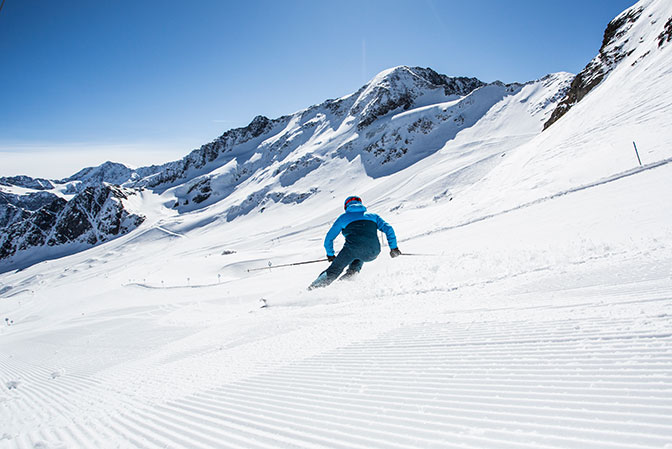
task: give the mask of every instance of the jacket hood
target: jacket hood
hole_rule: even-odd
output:
[[[367,211],[366,207],[360,202],[356,202],[354,201],[349,203],[346,209],[345,208],[346,213],[363,213]]]

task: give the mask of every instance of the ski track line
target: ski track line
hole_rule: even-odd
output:
[[[273,407],[270,402],[263,399],[257,404],[243,396],[241,401],[228,401],[226,408],[221,408],[216,405],[204,406],[209,401],[203,400],[191,408],[196,413],[207,414],[220,419],[234,416],[247,415],[253,417],[257,415],[258,406],[263,406],[267,411],[262,418],[255,418],[260,421],[285,422],[290,416],[294,427],[301,428],[313,433],[319,429],[323,434],[326,427],[335,438],[346,443],[336,446],[331,445],[328,447],[412,447],[422,441],[426,443],[440,443],[442,447],[446,447],[446,434],[439,430],[435,430],[419,427],[401,427],[369,420],[368,436],[357,438],[353,437],[353,432],[361,433],[361,421],[342,416],[339,422],[334,422],[332,413],[324,414],[310,413],[310,407],[298,409],[296,414],[291,407]],[[464,431],[467,427],[452,426]],[[365,441],[359,444],[354,443],[356,439]],[[408,432],[414,433],[411,437]],[[352,413],[350,409],[346,412]]]
[[[477,402],[485,397],[490,404],[495,404],[499,401],[505,401],[509,404],[517,402],[527,404],[531,406],[540,405],[550,402],[563,405],[569,409],[573,406],[579,409],[588,404],[610,410],[615,408],[624,407],[635,416],[639,414],[647,415],[648,419],[664,416],[671,399],[658,396],[647,396],[633,397],[633,389],[628,389],[624,395],[623,391],[613,390],[600,390],[600,394],[590,393],[585,393],[586,388],[562,389],[540,385],[534,385],[535,390],[531,392],[529,383],[521,386],[513,386],[507,383],[498,382],[488,385],[475,381],[453,382],[452,377],[441,383],[422,383],[414,382],[413,391],[419,395],[428,394],[434,398],[443,396],[449,397],[470,399]],[[366,391],[373,392],[380,390],[383,395],[389,390],[404,391],[398,388],[408,385],[409,381],[403,380],[390,381],[352,376],[345,384],[324,380],[316,385],[321,386],[340,386],[346,391],[350,390],[366,381],[376,384],[366,387]],[[311,384],[300,377],[291,377],[295,381],[301,381],[305,386]],[[292,385],[286,387],[292,389],[301,389],[301,386]],[[272,393],[271,389],[263,389],[264,393]],[[270,380],[265,380],[265,384],[272,385]],[[252,390],[253,386],[245,386]],[[277,386],[285,385],[281,382]]]
[[[62,375],[52,378],[50,370],[14,360],[17,367],[11,371],[20,371],[21,382],[17,388],[15,400],[9,401],[8,416],[30,416],[32,421],[36,423],[38,428],[43,425],[55,426],[51,434],[45,434],[43,430],[22,434],[15,440],[16,447],[62,447],[57,444],[63,444],[68,447],[99,448],[117,446],[114,442],[118,440],[118,428],[102,423],[109,420],[106,415],[115,411],[101,411],[99,407],[101,402],[108,402],[112,407],[135,408],[139,405],[130,398],[117,398],[114,391],[104,388],[101,383],[81,375]],[[129,442],[126,447],[138,447],[132,434],[122,433],[123,439]],[[97,413],[82,416],[82,411],[88,412],[90,410]],[[19,365],[24,366],[23,370],[18,369]],[[150,447],[167,447],[163,445]]]
[[[446,433],[447,422],[450,422],[452,427],[461,430],[468,429],[474,420],[463,414],[435,413],[436,406],[423,406],[422,419],[418,419],[417,406],[408,406],[406,411],[400,411],[393,405],[382,407],[378,405],[378,410],[384,410],[385,422],[375,422],[375,427],[379,429],[386,427],[389,434],[403,433],[395,437],[396,442],[410,431],[419,434],[431,434],[435,437],[440,436],[444,439],[450,435]],[[274,410],[280,416],[291,414],[304,415],[312,414],[314,420],[323,419],[321,425],[333,425],[333,412],[327,401],[313,401],[302,403],[296,399],[289,402],[278,400],[268,401],[263,394],[257,396],[260,403],[270,410]],[[354,405],[352,401],[346,405],[335,403],[329,404],[342,413],[341,422],[348,421],[357,428],[358,418],[366,419],[371,408],[364,405]],[[238,408],[243,406],[252,397],[242,393],[236,395],[227,390],[227,397],[237,397]],[[580,428],[553,426],[559,429],[559,434],[565,434],[569,431],[576,433],[581,433]],[[526,427],[524,416],[516,425],[520,427]],[[488,419],[492,423],[498,423],[503,421],[495,419]],[[207,402],[207,399],[199,398],[202,402]],[[428,428],[426,424],[433,424],[432,428]],[[628,435],[624,431],[621,435]]]
[[[496,392],[498,397],[502,396],[511,395],[513,391],[517,391],[524,396],[533,386],[535,390],[549,390],[557,394],[564,394],[568,392],[566,388],[558,388],[557,386],[539,385],[535,382],[522,384],[517,388],[506,382],[497,381],[481,382],[475,381],[466,383],[462,382],[452,383],[449,378],[443,385],[433,386],[425,386],[412,381],[399,381],[396,386],[389,383],[372,379],[359,379],[352,377],[360,384],[371,383],[377,385],[366,388],[372,391],[385,388],[394,391],[399,389],[399,384],[408,388],[409,382],[413,383],[414,392],[422,393],[424,389],[435,398],[444,393],[447,384],[452,388],[460,388],[464,395],[482,390]],[[586,394],[586,397],[601,404],[608,404],[612,403],[611,399],[622,400],[630,407],[643,410],[651,410],[650,415],[658,414],[656,410],[664,410],[671,398],[660,398],[657,391],[648,390],[640,392],[626,387],[626,391],[613,389],[605,391],[601,391],[602,397],[595,394]],[[582,391],[592,388],[593,383],[587,383],[585,388],[576,388],[569,391],[579,397]],[[327,387],[333,384],[326,380],[320,383],[314,382],[317,387]],[[285,386],[285,382],[267,383],[281,388]],[[303,379],[297,376],[294,381],[306,382],[307,386],[311,385]],[[578,403],[587,405],[586,401]],[[615,396],[618,391],[622,394]],[[437,394],[437,389],[442,392]],[[641,394],[638,398],[635,394]],[[490,400],[496,402],[495,398]]]
[[[563,407],[561,409],[552,409],[557,416],[577,417],[575,416],[598,417],[604,421],[618,421],[624,417],[630,422],[636,422],[654,429],[661,429],[667,433],[670,429],[669,418],[666,413],[669,409],[662,407],[638,405],[632,405],[628,397],[620,397],[613,403],[605,403],[593,401],[585,402],[575,402],[547,400],[535,402],[523,400],[517,397],[503,401],[499,398],[487,400],[482,397],[461,393],[443,392],[439,393],[430,393],[404,397],[400,395],[395,397],[413,403],[422,403],[421,409],[459,407],[465,410],[481,410],[485,407],[490,407],[494,410],[518,410],[522,413],[534,412],[538,415],[551,414],[548,403]],[[342,386],[339,395],[348,396],[351,401],[359,401],[367,405],[386,407],[390,404],[403,408],[405,403],[398,401],[394,402],[389,398],[388,390],[379,391],[371,387],[367,388],[365,393],[361,392],[359,386]],[[248,388],[242,390],[229,387],[227,394],[265,395],[269,398],[298,401],[298,399],[277,394],[278,389]],[[328,402],[331,396],[325,396],[322,391],[310,391],[296,387],[284,386],[284,391],[308,397],[313,401]],[[492,389],[491,394],[497,394],[502,390]],[[409,406],[409,410],[416,410],[417,406]],[[592,407],[588,412],[585,407]]]
[[[577,187],[536,199],[512,208],[468,220],[468,221],[454,225],[441,227],[428,231],[424,232],[399,240],[401,243],[434,234],[460,228],[513,212],[540,204],[566,195],[597,187],[648,171],[654,169],[662,167],[672,163],[672,158],[668,158],[659,161],[631,169],[624,172],[615,174],[599,180]]]
[[[489,378],[471,380],[467,382],[454,382],[453,378],[446,378],[444,382],[418,383],[417,376],[391,381],[386,378],[376,378],[372,376],[352,376],[347,383],[335,381],[324,375],[319,381],[315,381],[314,377],[294,375],[290,377],[276,377],[281,381],[266,380],[265,384],[280,387],[290,385],[291,381],[302,381],[302,387],[314,385],[318,387],[340,387],[347,389],[351,385],[371,384],[374,386],[367,387],[367,391],[383,390],[383,395],[390,391],[406,391],[400,388],[413,383],[413,393],[420,395],[426,392],[434,397],[444,394],[449,391],[454,394],[452,390],[445,390],[446,386],[459,387],[462,392],[474,394],[483,391],[498,391],[498,397],[508,397],[508,400],[514,400],[517,396],[511,397],[516,390],[526,394],[530,387],[530,382],[525,382],[519,389],[504,380],[493,380]],[[602,396],[595,394],[580,395],[586,388],[575,388],[575,395],[591,399],[600,404],[607,403],[611,404],[617,400],[624,400],[629,407],[635,407],[655,409],[660,407],[664,408],[672,398],[668,389],[661,391],[669,393],[662,397],[657,390],[652,391],[655,395],[651,395],[651,390],[640,391],[626,387],[627,395],[617,395],[618,389],[601,389]],[[563,384],[549,384],[533,386],[538,389],[557,389],[558,385],[563,387],[560,391],[563,396],[569,393]],[[633,393],[639,393],[641,397],[633,397]],[[587,383],[591,390],[594,383]],[[568,405],[571,401],[561,401]],[[533,399],[526,399],[530,404]],[[578,404],[586,404],[583,400]],[[500,391],[505,387],[507,391]],[[541,397],[553,397],[547,395]],[[539,378],[533,381],[538,382]],[[557,397],[558,393],[553,392]]]
[[[560,421],[575,425],[581,423],[582,418],[589,418],[599,420],[603,423],[623,423],[627,428],[637,421],[637,427],[648,432],[663,434],[668,433],[672,430],[665,416],[654,417],[650,415],[639,416],[614,412],[603,412],[597,413],[574,409],[563,408],[562,414],[555,410],[549,410],[548,403],[535,406],[510,404],[493,404],[483,400],[479,401],[466,396],[436,395],[395,395],[396,401],[389,400],[386,392],[374,391],[357,392],[357,388],[349,388],[353,393],[347,394],[341,391],[331,390],[333,395],[347,400],[348,404],[356,403],[363,407],[375,407],[398,410],[402,415],[417,412],[419,406],[425,414],[433,413],[450,415],[459,413],[459,417],[484,415],[483,410],[487,408],[494,415],[513,420],[527,421],[530,417],[536,417],[540,420],[547,420],[547,416],[553,416],[556,423]],[[313,401],[320,402],[329,402],[330,396],[318,391],[313,392],[297,391],[287,387],[288,391],[308,397]],[[260,390],[255,395],[278,397],[271,392]],[[228,390],[226,394],[234,394],[232,390]],[[623,422],[626,415],[628,423]],[[405,405],[407,404],[425,404],[423,405]],[[250,394],[248,389],[244,394]]]
[[[367,421],[369,435],[361,436],[361,421],[355,423],[358,425],[348,425],[341,422],[335,422],[331,413],[327,419],[306,418],[306,412],[302,410],[297,414],[287,416],[290,409],[284,407],[281,413],[267,412],[262,416],[258,416],[258,407],[241,405],[236,407],[236,403],[228,403],[226,409],[220,409],[216,416],[231,416],[231,411],[241,414],[248,413],[250,417],[258,421],[285,422],[290,418],[293,426],[300,429],[305,429],[313,434],[316,430],[323,433],[325,428],[329,428],[331,433],[336,437],[347,440],[344,444],[334,446],[332,442],[328,447],[413,447],[422,441],[424,447],[429,443],[438,443],[445,448],[447,444],[445,438],[437,440],[435,436],[432,442],[425,434],[440,433],[426,428],[414,428],[415,435],[409,438],[407,433],[399,434],[401,429],[393,428],[388,432],[382,432],[375,430],[383,424],[371,420]],[[510,447],[506,442],[498,441],[499,447]],[[362,444],[353,443],[356,439],[365,440]],[[352,435],[352,431],[357,432],[358,439]],[[266,401],[262,401],[259,405],[267,406]],[[525,444],[515,447],[531,447]],[[484,438],[480,438],[479,444],[483,443]],[[459,430],[466,430],[463,426]],[[464,447],[462,444],[456,447]],[[546,447],[538,445],[534,447]]]
[[[200,416],[198,419],[190,420],[183,418],[180,413],[164,413],[159,410],[152,414],[141,414],[143,420],[156,423],[157,425],[162,423],[170,428],[178,429],[181,435],[186,435],[202,444],[204,448],[213,447],[221,447],[230,448],[247,447],[250,442],[248,435],[259,438],[259,433],[254,431],[254,426],[236,426],[236,423],[228,423],[227,429],[221,429],[220,426],[204,426],[204,417]],[[279,428],[274,442],[277,444],[284,439],[280,433]],[[265,445],[260,446],[258,442],[255,442],[256,447],[269,447]],[[306,441],[310,441],[311,437],[307,434]],[[188,444],[194,444],[191,438]],[[242,431],[239,429],[247,427],[247,429]],[[217,438],[218,433],[223,438]],[[183,447],[192,447],[188,445]]]
[[[146,420],[142,414],[130,413],[128,411],[115,418],[120,425],[124,435],[130,433],[134,435],[140,434],[147,440],[153,443],[163,441],[170,442],[167,447],[182,447],[207,449],[208,445],[203,443],[198,436],[194,439],[192,433],[188,429],[184,429],[171,423],[166,423],[153,419]],[[222,445],[219,447],[231,447],[226,445]]]
[[[648,324],[643,328],[641,318],[618,318],[548,321],[517,326],[489,322],[467,323],[429,323],[397,329],[372,340],[358,342],[208,391],[129,414],[142,422],[154,422],[154,426],[171,425],[194,446],[194,431],[203,445],[232,443],[234,447],[362,447],[551,448],[662,448],[672,440],[672,378],[671,335],[656,329],[665,327],[667,318],[643,317]],[[627,335],[617,333],[614,328],[628,329]]]
[[[247,448],[423,448],[434,447],[464,449],[502,448],[559,449],[662,449],[672,441],[672,334],[667,331],[671,318],[665,315],[621,316],[614,315],[540,321],[429,322],[405,325],[369,340],[363,340],[287,364],[269,364],[248,377],[178,399],[146,404],[128,394],[122,396],[96,376],[103,370],[92,369],[85,356],[63,366],[64,372],[52,378],[53,370],[11,357],[0,357],[0,381],[18,380],[18,387],[0,394],[0,418],[24,430],[0,442],[1,449],[69,448]],[[127,376],[142,377],[141,365],[116,367],[111,382]],[[15,422],[13,416],[31,417],[29,422]],[[151,378],[143,381],[158,384],[162,380]]]
[[[155,435],[146,436],[144,429],[138,427],[132,422],[123,422],[116,417],[112,417],[104,423],[112,431],[121,436],[122,440],[116,442],[122,447],[130,447],[142,449],[154,449],[171,447],[171,441],[166,439],[159,442]]]
[[[287,430],[282,427],[284,420],[271,419],[267,416],[259,417],[254,410],[247,412],[240,409],[236,410],[235,406],[227,408],[225,412],[214,413],[207,408],[200,405],[196,408],[187,405],[183,403],[178,406],[168,407],[161,407],[169,412],[183,416],[187,419],[191,417],[197,417],[202,421],[208,421],[214,425],[227,428],[230,433],[233,429],[240,433],[244,429],[256,432],[258,438],[262,436],[266,439],[272,437],[266,441],[273,447],[280,442],[295,444],[299,438],[317,444],[327,444],[331,447],[350,447],[340,442],[343,438],[348,439],[347,435],[335,433],[331,430],[303,424],[300,419],[294,421],[293,429]],[[365,441],[361,443],[357,443],[358,438],[351,438],[350,443],[358,447],[366,448],[370,441]]]
[[[427,429],[428,420],[424,419],[415,423],[425,425],[418,427],[409,426],[407,430],[397,426],[391,427],[389,432],[382,434],[387,436],[388,441],[382,446],[387,447],[392,447],[392,441],[396,442],[406,434],[399,435],[398,432],[413,430],[416,434],[414,439],[428,442],[427,436],[421,438],[421,435],[429,433],[439,434],[449,429],[462,431],[468,428],[466,425],[461,426],[452,422],[436,428],[441,430],[431,430]],[[297,415],[302,418],[306,413],[303,409],[299,409],[298,414],[293,416],[288,413],[292,410],[284,406],[279,414],[277,414],[277,418],[283,417],[287,420],[291,415],[291,421],[295,426],[297,422]],[[338,427],[342,427],[341,424],[333,422],[334,415],[333,411],[322,421],[317,423],[315,427],[320,428],[324,426]],[[505,442],[515,433],[500,432],[496,432],[499,438],[496,439],[498,447],[510,447],[510,444]],[[375,420],[375,416],[368,415],[368,419],[364,420],[367,424],[367,432],[370,434],[375,432],[372,427],[381,427],[383,424]],[[479,438],[475,437],[479,440],[475,447],[488,447],[487,438]],[[261,400],[259,405],[262,405],[267,412],[263,415],[267,417],[274,414],[267,411],[268,404],[265,400]],[[355,426],[351,426],[343,430],[344,433],[351,429],[361,431],[361,421]],[[444,444],[450,436],[450,434],[445,434],[443,440],[438,440]],[[231,411],[233,404],[229,401],[226,410]],[[527,444],[517,443],[514,447],[527,447]],[[250,412],[254,413],[258,411],[258,407],[250,408]],[[390,416],[384,415],[385,422],[390,422]],[[404,443],[404,447],[412,447],[408,441]],[[347,416],[351,416],[351,410],[346,409]],[[544,445],[535,444],[535,447],[547,447]],[[341,418],[338,422],[342,423],[345,418]],[[245,396],[241,396],[243,401],[245,401]],[[457,421],[461,421],[458,416]],[[492,444],[491,440],[488,444]]]
[[[454,395],[443,393],[438,394],[434,393],[420,394],[385,389],[377,392],[374,388],[367,388],[365,393],[357,391],[357,387],[351,387],[340,385],[333,388],[326,383],[322,389],[316,388],[312,391],[279,386],[273,390],[286,391],[306,396],[317,401],[328,401],[332,394],[346,399],[349,404],[360,403],[364,406],[392,407],[398,409],[407,409],[411,411],[417,411],[417,406],[405,406],[406,403],[426,404],[421,406],[423,410],[434,410],[441,411],[460,410],[463,416],[475,413],[482,413],[483,408],[487,408],[494,414],[499,414],[509,418],[513,417],[527,420],[530,416],[545,419],[546,415],[553,416],[555,420],[563,420],[569,423],[580,424],[582,417],[598,419],[606,423],[610,422],[621,423],[627,427],[635,421],[640,421],[637,428],[648,428],[647,432],[669,433],[672,429],[665,415],[657,416],[649,414],[640,416],[628,413],[620,413],[613,411],[586,411],[579,408],[577,403],[574,409],[564,407],[561,414],[559,410],[549,410],[548,403],[532,404],[526,401],[507,400],[502,403],[495,401],[488,401],[463,395]],[[243,392],[235,391],[241,394],[251,394],[276,396],[273,391],[261,389],[256,390],[249,388]],[[389,399],[390,393],[395,397],[395,402]],[[226,394],[233,394],[233,390],[229,389]],[[583,403],[584,408],[593,403]],[[628,423],[623,422],[623,417],[627,417]],[[332,392],[325,395],[324,391]]]
[[[607,308],[611,309],[615,306],[638,304],[650,302],[668,302],[672,300],[672,297],[665,296],[660,298],[630,301],[612,302],[603,304],[581,303],[572,303],[560,305],[555,305],[549,304],[530,306],[515,307],[491,308],[465,309],[458,312],[466,314],[473,313],[477,313],[505,311],[509,311],[513,310],[520,311],[545,310],[576,309],[584,309],[588,307],[591,309],[602,308]],[[611,320],[602,320],[602,322],[609,322],[611,325]],[[537,294],[535,293],[525,293],[528,294]],[[622,296],[629,297],[628,295],[624,295]],[[519,326],[524,324],[518,323]],[[450,289],[451,291],[456,289]],[[615,297],[619,295],[614,295]]]

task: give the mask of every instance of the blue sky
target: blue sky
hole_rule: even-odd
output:
[[[308,1],[192,1],[66,0],[62,1],[6,0],[0,16],[0,176],[24,173],[32,176],[63,177],[83,167],[111,160],[137,165],[175,160],[233,127],[245,126],[257,114],[276,117],[353,92],[382,69],[402,65],[430,67],[447,75],[474,76],[484,81],[528,81],[556,71],[579,72],[598,51],[607,22],[633,4],[634,0],[499,1],[493,0],[452,1],[430,0],[405,1],[345,0],[330,2]]]

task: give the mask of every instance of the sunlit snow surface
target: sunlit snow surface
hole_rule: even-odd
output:
[[[520,96],[502,99],[519,103],[493,107],[476,125],[458,134],[440,150],[397,174],[372,179],[359,159],[334,159],[295,183],[300,188],[319,184],[320,192],[297,206],[278,203],[227,222],[227,201],[183,215],[163,206],[170,200],[146,191],[132,201],[149,216],[145,224],[130,234],[85,252],[0,276],[0,448],[412,448],[669,448],[672,443],[672,154],[672,44],[659,49],[652,33],[641,35],[645,43],[600,86],[547,131],[532,137],[528,125],[517,129],[516,108],[525,109]],[[325,257],[321,241],[348,194],[360,194],[368,207],[394,225],[403,252],[420,254],[389,259],[387,249],[352,282],[337,282],[325,290],[304,290],[326,265],[322,263],[247,272],[252,269]],[[646,2],[662,24],[672,11],[665,1]],[[638,165],[631,141],[637,141],[644,166]]]
[[[322,228],[266,232],[241,221],[233,239],[215,225],[183,235],[157,226],[80,255],[2,278],[11,289],[3,294],[3,316],[11,316],[15,325],[2,328],[0,419],[4,437],[0,447],[663,447],[672,437],[671,321],[672,307],[672,215],[664,197],[647,193],[671,188],[672,164],[460,227],[408,238],[420,226],[387,213],[402,238],[401,249],[437,255],[380,259],[365,266],[357,282],[338,282],[324,291],[303,291],[323,265],[246,272],[250,268],[320,256]],[[424,212],[435,219],[448,212],[438,206]],[[268,298],[269,308],[259,308],[261,297]],[[221,255],[233,247],[236,254]]]

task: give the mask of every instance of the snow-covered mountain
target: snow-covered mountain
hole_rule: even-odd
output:
[[[3,261],[0,283],[0,391],[0,448],[420,448],[574,448],[667,449],[672,439],[672,332],[672,207],[672,3],[668,0],[642,0],[609,24],[602,49],[580,78],[561,72],[530,83],[507,85],[444,77],[426,69],[399,67],[383,72],[356,93],[273,120],[257,116],[249,126],[230,131],[177,162],[134,169],[111,163],[85,170],[65,180],[1,179],[3,218],[16,233],[2,244],[16,253]],[[326,289],[306,291],[306,286],[325,268],[323,239],[349,194],[355,194],[394,227],[404,257],[388,258],[386,252],[365,266],[354,282],[336,282]]]
[[[526,173],[536,179],[531,184],[521,180],[516,189],[531,201],[539,190],[532,188],[543,170],[522,170],[520,164],[557,159],[557,170],[574,170],[564,162],[573,145],[562,131],[552,132],[549,128],[586,97],[588,105],[572,116],[573,125],[558,125],[582,136],[592,114],[601,119],[619,107],[605,109],[601,103],[622,101],[627,94],[633,106],[649,98],[653,102],[666,100],[657,94],[659,87],[631,89],[618,96],[600,94],[601,86],[623,82],[623,77],[641,78],[640,87],[646,86],[654,70],[665,70],[665,53],[669,43],[670,24],[645,12],[659,7],[655,1],[641,2],[621,14],[608,25],[598,54],[577,77],[562,72],[523,84],[484,83],[474,78],[451,78],[426,68],[400,66],[380,73],[356,92],[273,120],[259,115],[246,127],[231,130],[175,162],[135,169],[113,162],[87,168],[63,180],[34,179],[24,176],[0,179],[0,236],[6,249],[0,256],[0,265],[5,270],[39,259],[39,247],[45,244],[59,246],[62,239],[30,238],[22,234],[33,228],[29,220],[42,206],[46,213],[59,208],[54,202],[69,201],[86,190],[110,184],[130,189],[148,188],[160,197],[165,206],[182,215],[223,202],[220,213],[228,222],[248,213],[266,211],[270,205],[300,204],[324,190],[324,176],[332,176],[343,161],[360,163],[366,179],[378,179],[399,173],[437,153],[442,153],[438,163],[467,172],[490,173]],[[603,137],[612,148],[634,140],[645,152],[645,157],[665,152],[666,136],[657,137],[643,121],[630,136],[617,136],[612,132]],[[607,162],[598,176],[582,181],[591,182],[630,167],[631,153],[624,148]],[[480,184],[508,198],[499,204],[518,205],[522,197],[490,184]],[[431,197],[451,196],[474,181],[470,176],[465,184],[455,183]],[[501,157],[511,148],[518,148],[518,157],[505,161]],[[555,192],[570,188],[573,181],[555,187]],[[96,243],[112,238],[117,234],[95,238]],[[544,159],[538,156],[542,151],[551,152]],[[548,146],[555,136],[560,140]],[[623,117],[612,117],[617,123]],[[511,167],[518,159],[519,167]]]
[[[316,194],[320,189],[320,183],[314,180],[309,187],[298,188],[295,184],[334,160],[360,160],[368,177],[377,178],[399,172],[439,150],[461,132],[472,127],[485,118],[489,111],[498,110],[503,132],[531,136],[536,133],[568,86],[570,75],[556,74],[531,83],[506,85],[499,82],[486,84],[474,78],[450,78],[425,68],[402,66],[382,72],[354,94],[272,120],[258,115],[247,127],[231,130],[180,160],[159,166],[144,167],[134,170],[118,163],[108,162],[98,167],[86,168],[66,179],[50,181],[25,178],[3,179],[5,186],[23,187],[22,196],[7,189],[3,214],[5,245],[12,248],[0,254],[0,259],[12,257],[19,264],[24,250],[43,245],[58,245],[62,239],[20,237],[31,227],[28,219],[35,210],[22,206],[37,188],[42,198],[62,202],[64,198],[107,183],[136,189],[145,187],[174,200],[166,201],[175,210],[184,213],[207,206],[227,198],[247,185],[255,188],[225,212],[228,221],[257,209],[262,210],[270,203],[297,204]],[[45,212],[59,208],[44,201]]]
[[[19,253],[25,254],[25,258],[17,260],[18,264],[27,264],[56,256],[66,255],[125,234],[139,226],[145,220],[144,216],[130,212],[128,204],[129,196],[136,195],[137,191],[122,188],[107,184],[94,187],[88,187],[68,200],[47,192],[32,193],[19,197],[15,204],[5,203],[5,211],[12,211],[23,198],[31,199],[35,203],[30,203],[13,217],[0,236],[0,259],[7,259]],[[44,204],[44,205],[29,212],[31,204]]]

